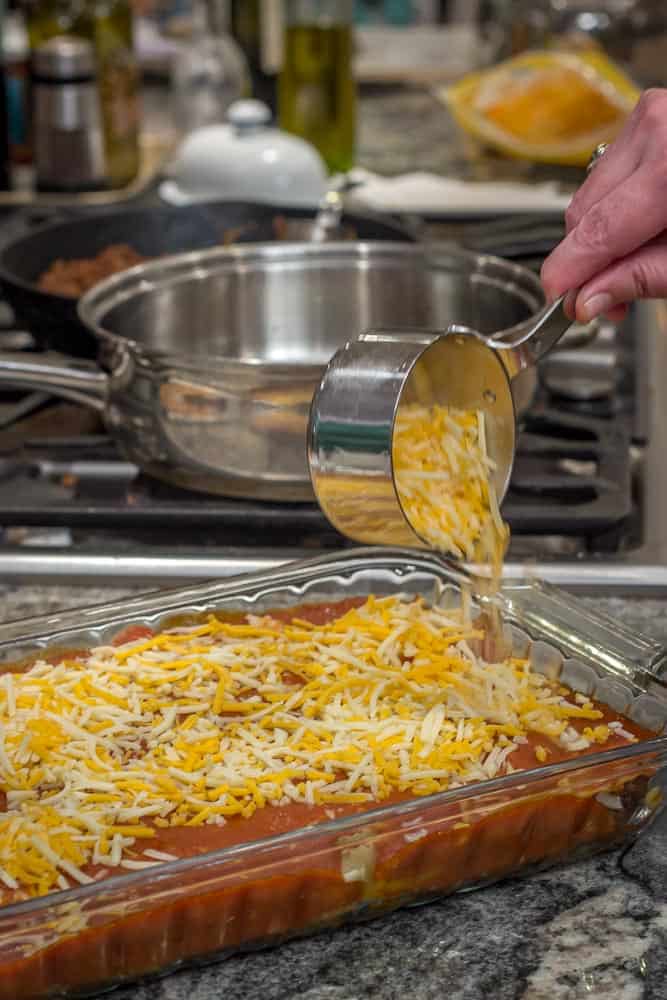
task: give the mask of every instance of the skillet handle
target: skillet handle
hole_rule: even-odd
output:
[[[48,392],[54,395],[92,408],[103,414],[107,403],[109,384],[108,376],[93,363],[78,361],[55,353],[35,354],[2,352],[0,356],[0,386],[8,385]]]

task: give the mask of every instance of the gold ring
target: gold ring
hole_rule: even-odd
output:
[[[602,157],[606,152],[609,146],[609,143],[600,143],[595,149],[592,154],[586,169],[588,174],[597,164]]]

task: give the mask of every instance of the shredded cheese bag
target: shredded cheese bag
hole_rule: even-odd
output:
[[[421,796],[511,771],[513,755],[531,732],[540,734],[540,742],[574,752],[605,741],[612,729],[599,724],[602,714],[586,697],[555,687],[520,658],[494,656],[484,645],[484,630],[469,617],[468,604],[452,611],[428,606],[420,599],[368,598],[359,606],[337,612],[322,625],[300,618],[253,617],[231,621],[212,616],[202,623],[181,625],[117,646],[104,646],[54,662],[38,661],[22,672],[0,674],[0,831],[0,884],[32,896],[92,880],[96,867],[136,870],[170,858],[152,842],[161,828],[223,824],[232,817],[249,818],[256,810],[293,803],[342,805],[380,801],[400,791]]]
[[[458,122],[464,129],[486,144],[508,155],[541,162],[585,166],[598,143],[611,141],[617,134],[639,98],[640,92],[622,71],[599,50],[587,51],[541,51],[527,52],[482,72],[471,74],[439,93]]]

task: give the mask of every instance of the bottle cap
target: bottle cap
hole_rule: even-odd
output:
[[[64,81],[81,78],[94,78],[96,70],[95,54],[92,44],[83,38],[62,35],[54,37],[36,48],[33,57],[33,69],[36,76],[47,79]]]

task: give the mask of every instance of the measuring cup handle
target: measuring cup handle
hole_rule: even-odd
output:
[[[487,343],[492,347],[500,350],[517,352],[517,367],[521,369],[534,365],[551,350],[573,323],[563,310],[565,296],[561,296],[545,308],[528,327],[524,324],[498,334],[487,339]]]

